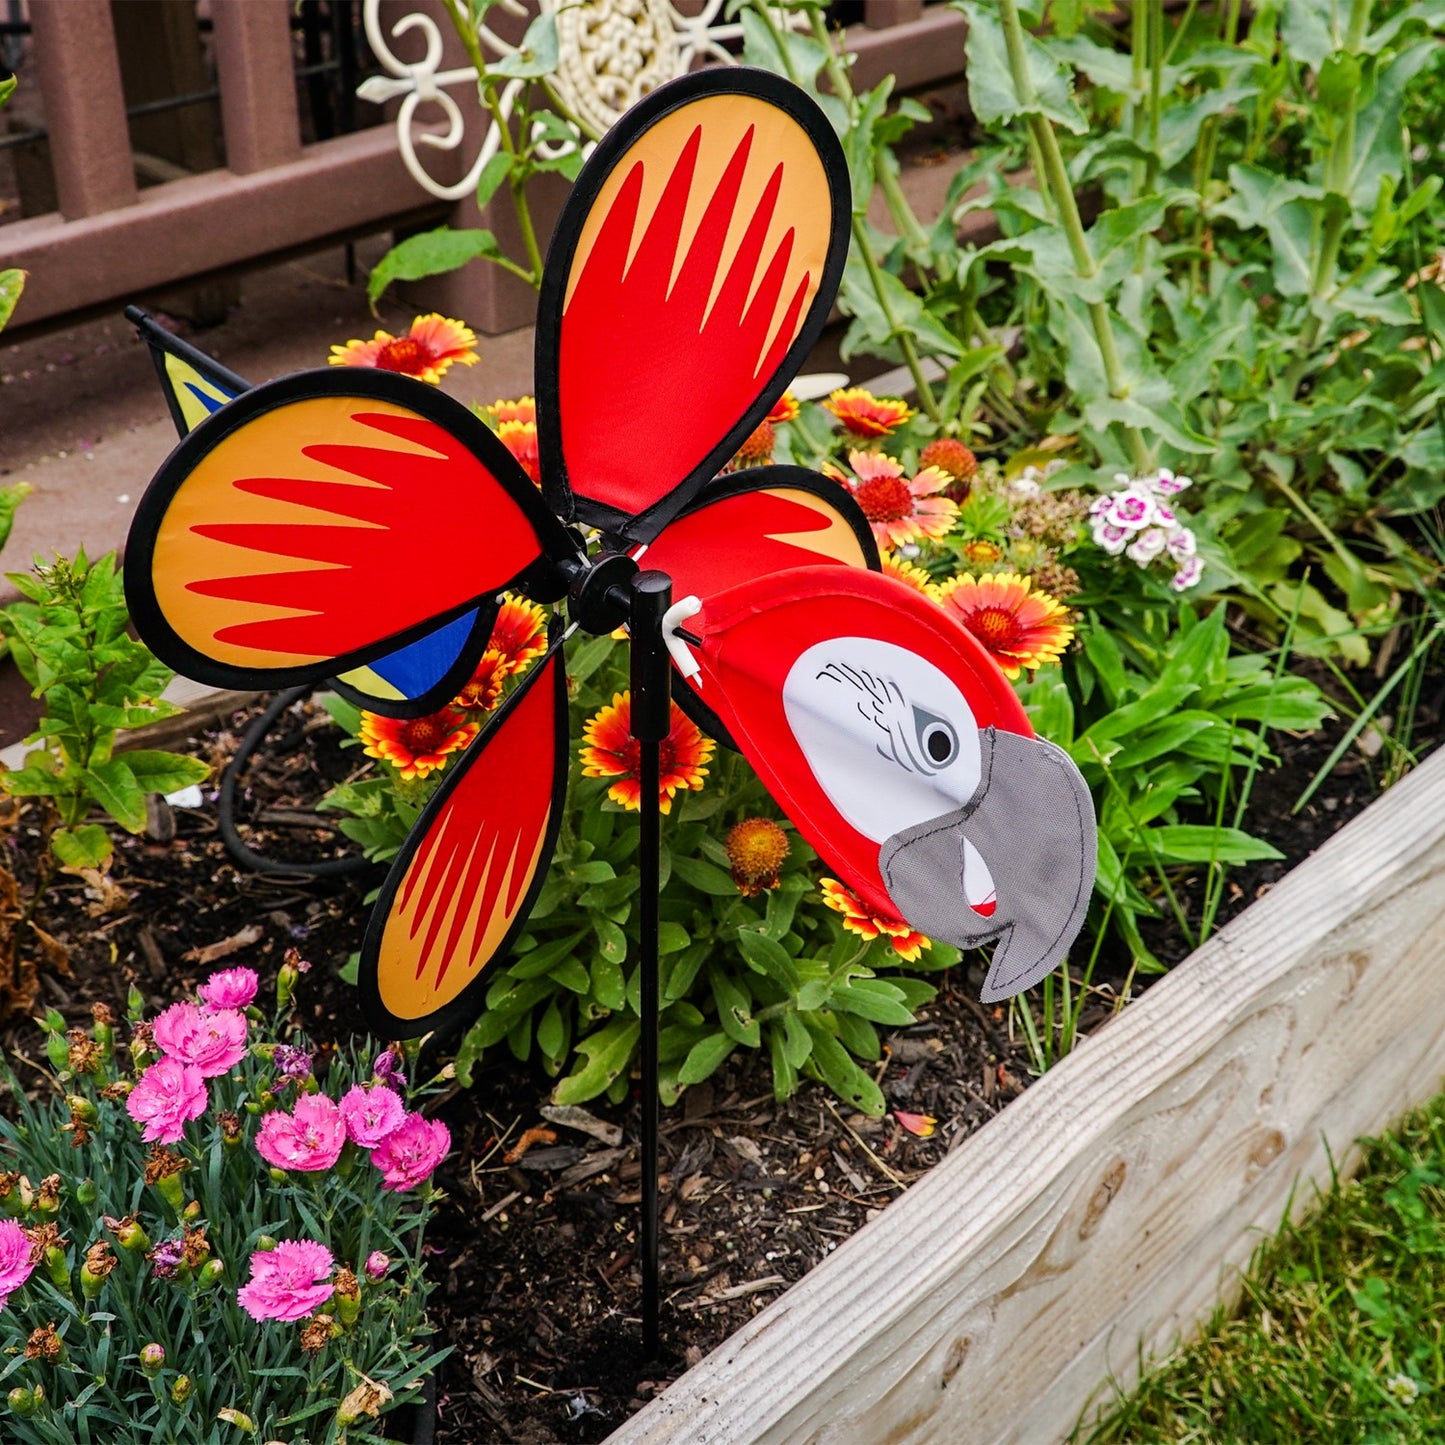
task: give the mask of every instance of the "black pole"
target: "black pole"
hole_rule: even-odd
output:
[[[658,945],[660,874],[660,745],[670,731],[671,675],[662,622],[672,603],[670,576],[659,571],[642,571],[632,578],[630,606],[631,674],[631,733],[639,743],[640,823],[639,856],[641,1055],[641,1254],[643,1349],[648,1361],[659,1356],[659,1276],[658,1181],[659,1174]]]

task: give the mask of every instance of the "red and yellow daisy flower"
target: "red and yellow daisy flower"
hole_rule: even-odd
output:
[[[498,438],[518,462],[529,479],[540,486],[540,462],[537,427],[533,421],[507,420],[499,423],[496,428]]]
[[[1003,556],[1002,548],[988,539],[974,538],[963,544],[960,550],[962,555],[973,566],[988,566],[1001,560]]]
[[[507,422],[535,423],[536,419],[535,399],[531,396],[526,396],[513,400],[499,400],[483,409],[484,416],[494,427]]]
[[[467,713],[488,713],[500,703],[505,680],[511,672],[504,653],[490,646],[479,660],[471,677],[454,699],[451,706]]]
[[[761,817],[749,817],[739,821],[729,831],[724,841],[733,880],[743,897],[752,897],[780,886],[780,870],[789,853],[789,841],[786,833],[775,821]]]
[[[769,423],[774,425],[794,421],[799,413],[800,408],[797,398],[789,391],[785,391],[773,405],[765,419]]]
[[[615,695],[612,704],[603,708],[584,725],[581,753],[585,777],[614,777],[619,780],[608,789],[610,799],[633,811],[640,807],[640,744],[630,735],[630,690]],[[701,790],[715,746],[686,716],[675,701],[671,706],[669,735],[660,743],[659,804],[661,813],[669,813],[673,796],[682,789]]]
[[[461,322],[433,313],[416,318],[406,336],[397,337],[379,329],[371,341],[352,340],[343,345],[331,346],[330,364],[371,367],[405,374],[433,384],[438,383],[453,363],[473,365],[478,359],[475,334]]]
[[[937,591],[938,602],[982,644],[1010,679],[1017,679],[1025,668],[1032,671],[1047,662],[1056,662],[1075,634],[1068,610],[1048,593],[1032,590],[1031,579],[1011,572],[978,576],[963,574],[943,584]]]
[[[733,458],[729,469],[734,470],[763,465],[771,461],[776,438],[773,423],[764,419],[744,441]]]
[[[831,878],[823,878],[820,882],[823,901],[827,907],[841,914],[843,928],[870,942],[880,936],[886,936],[895,952],[906,962],[916,962],[924,950],[931,947],[931,940],[900,920],[874,914],[854,893],[839,881]]]
[[[869,522],[880,548],[889,549],[926,537],[934,540],[945,535],[956,524],[958,504],[939,494],[950,480],[940,469],[927,468],[911,480],[905,479],[902,464],[885,454],[852,450],[848,458],[856,478],[843,480]]]
[[[368,756],[391,763],[404,780],[421,779],[444,766],[448,756],[465,748],[477,736],[478,724],[467,720],[460,712],[448,707],[424,717],[413,719],[394,719],[365,711],[361,713],[360,738],[364,751]]]
[[[923,569],[910,562],[885,552],[881,556],[882,572],[908,585],[931,599],[934,597],[934,587],[928,573]]]
[[[888,435],[915,413],[900,399],[878,399],[865,389],[856,387],[835,391],[822,403],[823,407],[841,422],[846,431],[856,436],[871,439]]]
[[[544,653],[547,648],[546,619],[543,607],[535,603],[519,599],[508,593],[504,595],[488,644],[488,649],[499,652],[505,665],[504,677],[523,671],[530,662]]]

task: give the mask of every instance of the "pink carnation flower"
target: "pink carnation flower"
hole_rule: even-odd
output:
[[[346,1141],[346,1131],[341,1112],[336,1103],[323,1094],[299,1096],[293,1112],[275,1111],[267,1114],[262,1121],[256,1140],[257,1150],[269,1164],[282,1169],[314,1172],[330,1168],[336,1161]]]
[[[335,1288],[328,1278],[334,1266],[333,1255],[321,1243],[304,1241],[282,1241],[271,1251],[256,1251],[251,1257],[251,1279],[238,1290],[238,1302],[256,1320],[295,1321],[310,1315],[331,1297]]]
[[[164,1054],[196,1068],[207,1078],[225,1074],[240,1061],[246,1050],[247,1021],[241,1013],[227,1009],[215,1009],[182,1002],[171,1005],[154,1020],[153,1029],[155,1042]]]
[[[259,978],[255,971],[245,966],[215,972],[197,991],[200,997],[213,1008],[224,1010],[240,1010],[248,1007],[255,998],[259,985]]]
[[[411,1113],[375,1147],[371,1155],[372,1162],[383,1172],[383,1189],[395,1191],[410,1189],[430,1175],[445,1156],[450,1147],[450,1133],[441,1121],[429,1121],[418,1113]]]
[[[369,1089],[362,1085],[355,1085],[340,1100],[340,1109],[348,1137],[359,1146],[369,1150],[376,1146],[403,1122],[406,1112],[401,1098],[390,1089],[382,1086]]]
[[[143,1126],[142,1139],[147,1142],[176,1143],[183,1137],[185,1123],[200,1116],[207,1108],[208,1096],[201,1069],[170,1056],[162,1058],[148,1067],[126,1098],[126,1108],[131,1117]]]
[[[4,1307],[10,1295],[24,1284],[35,1267],[30,1258],[31,1242],[20,1225],[14,1219],[0,1219],[0,1308]]]

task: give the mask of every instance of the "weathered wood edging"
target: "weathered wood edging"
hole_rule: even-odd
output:
[[[1357,1138],[1376,1132],[1439,1089],[1445,1066],[1445,751],[1421,766],[954,1152],[880,1216],[611,1436],[607,1445],[752,1445],[994,1445],[1041,1445],[1066,1438],[1083,1411],[1108,1403],[1110,1379],[1128,1387],[1139,1375],[1139,1356],[1166,1352],[1230,1293],[1260,1236],[1309,1208],[1315,1188],[1357,1164]]]

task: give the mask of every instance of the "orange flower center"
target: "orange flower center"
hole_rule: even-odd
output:
[[[729,861],[734,871],[751,883],[775,877],[789,850],[787,835],[776,823],[764,818],[749,818],[741,821],[730,830],[725,843]]]
[[[407,751],[414,756],[420,756],[431,752],[443,744],[450,734],[451,728],[435,716],[428,716],[403,722],[398,730],[398,739]]]
[[[410,337],[399,337],[387,342],[378,353],[375,364],[378,368],[401,373],[412,374],[424,368],[430,361],[430,355],[419,343]]]
[[[912,515],[914,498],[906,482],[900,478],[878,477],[860,483],[854,491],[854,496],[869,523],[902,520]]]
[[[1017,646],[1023,636],[1017,615],[1008,609],[997,607],[983,607],[972,612],[963,619],[965,627],[991,652],[1007,651]]]

